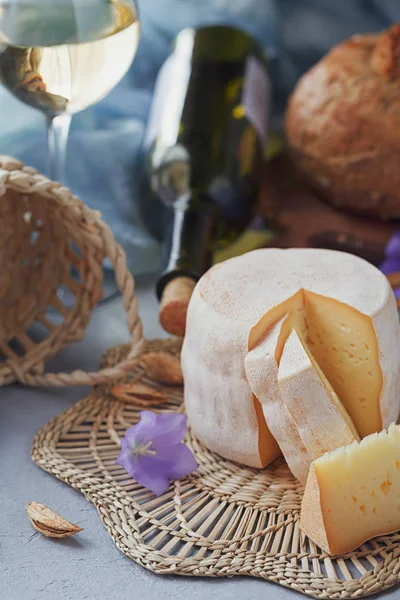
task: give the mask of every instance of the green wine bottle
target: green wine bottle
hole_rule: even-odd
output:
[[[176,37],[172,53],[161,68],[157,82],[144,146],[146,161],[144,172],[147,188],[142,205],[142,212],[151,232],[159,239],[164,241],[164,269],[157,282],[157,292],[160,300],[167,285],[177,277],[197,281],[211,265],[213,254],[216,248],[229,244],[244,230],[251,220],[260,185],[261,170],[268,130],[268,116],[271,89],[267,61],[262,49],[250,35],[233,27],[213,26],[196,29],[185,29]]]

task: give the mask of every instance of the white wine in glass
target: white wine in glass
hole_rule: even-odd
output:
[[[64,182],[67,138],[72,115],[96,103],[110,92],[128,71],[137,49],[140,33],[138,14],[134,0],[0,0],[0,80],[9,91],[23,102],[45,113],[48,123],[50,158],[50,173],[52,178]]]

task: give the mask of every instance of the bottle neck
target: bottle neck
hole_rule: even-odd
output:
[[[171,216],[164,239],[164,269],[157,283],[157,294],[160,299],[167,284],[176,277],[188,277],[197,282],[206,270],[212,265],[212,244],[214,236],[215,224],[213,216],[209,211],[205,211],[192,202],[190,196],[183,196],[174,203]]]

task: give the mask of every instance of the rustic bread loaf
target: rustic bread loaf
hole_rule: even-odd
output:
[[[357,35],[337,46],[301,78],[289,100],[286,115],[286,129],[289,145],[295,162],[299,169],[330,203],[337,207],[374,216],[384,220],[400,217],[400,23],[379,35]]]

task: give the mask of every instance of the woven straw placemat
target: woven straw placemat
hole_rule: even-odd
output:
[[[138,413],[144,408],[159,411],[183,411],[181,388],[166,388],[149,379],[140,363],[129,379],[140,380],[168,394],[168,401],[156,406],[147,403],[131,405],[123,404],[112,398],[109,384],[103,384],[92,390],[86,398],[59,416],[53,419],[38,432],[33,442],[32,457],[37,465],[82,492],[97,509],[104,525],[119,549],[136,562],[155,573],[197,576],[228,577],[242,575],[263,578],[317,598],[357,598],[386,590],[400,581],[400,533],[386,535],[362,545],[358,550],[340,558],[331,559],[300,532],[298,520],[303,488],[292,476],[281,459],[265,470],[251,469],[223,459],[202,446],[189,431],[186,441],[195,454],[199,465],[198,471],[174,485],[159,499],[135,482],[116,462],[120,440],[127,428],[139,420]],[[147,350],[162,350],[177,354],[180,349],[177,341],[147,341]],[[112,366],[129,352],[128,346],[120,346],[107,353],[102,366]]]

